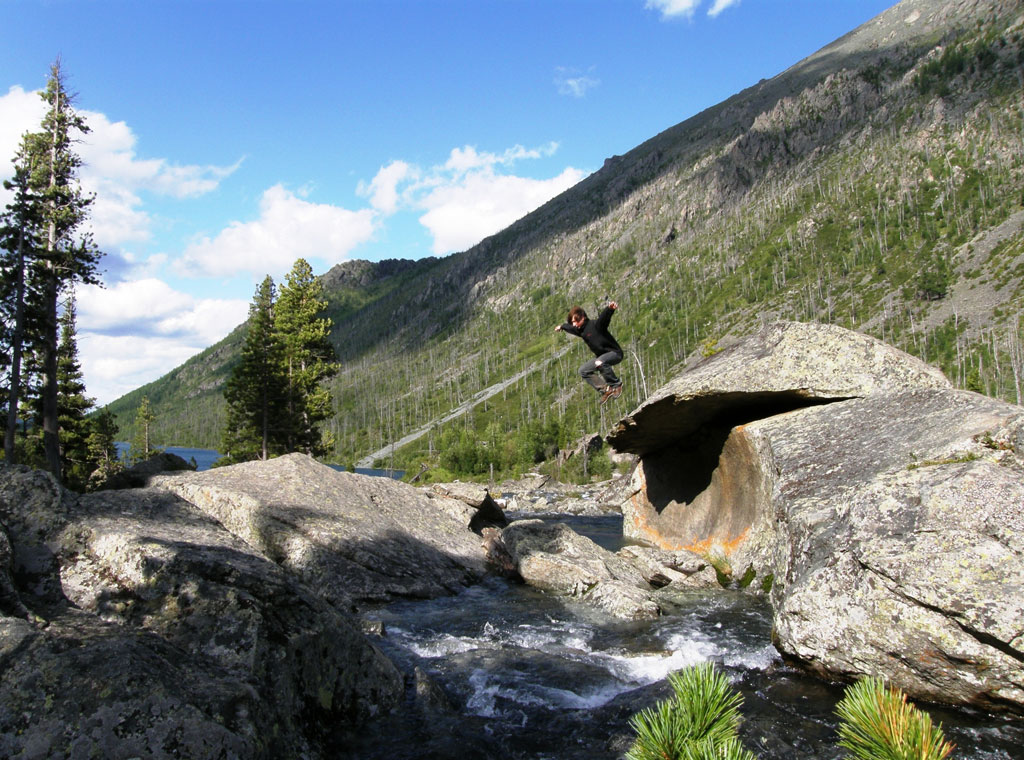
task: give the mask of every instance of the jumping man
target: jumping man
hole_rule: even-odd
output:
[[[612,300],[602,311],[596,320],[590,320],[581,306],[573,306],[568,315],[568,321],[555,327],[555,331],[562,331],[582,338],[596,357],[581,365],[580,374],[601,396],[601,403],[620,395],[622,391],[622,383],[611,368],[623,360],[623,351],[608,329],[611,318],[618,305]]]

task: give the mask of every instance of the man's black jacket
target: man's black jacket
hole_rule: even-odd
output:
[[[623,353],[622,349],[608,330],[611,317],[615,310],[607,305],[596,319],[587,319],[581,328],[577,329],[570,321],[561,326],[562,331],[581,337],[596,357],[611,352]]]

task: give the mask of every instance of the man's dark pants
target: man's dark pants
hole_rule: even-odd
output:
[[[580,373],[583,379],[598,391],[603,392],[607,387],[616,385],[621,382],[612,369],[612,365],[620,363],[624,357],[621,353],[612,351],[595,358],[583,364],[580,369]],[[596,366],[599,361],[601,366]]]

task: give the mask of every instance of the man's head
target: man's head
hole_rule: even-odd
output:
[[[577,305],[571,308],[568,315],[568,321],[576,327],[579,328],[587,321],[587,315],[583,308]]]

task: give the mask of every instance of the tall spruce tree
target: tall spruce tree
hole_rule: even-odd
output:
[[[50,107],[42,122],[44,139],[40,141],[46,150],[41,157],[41,178],[45,176],[45,187],[41,190],[43,198],[43,217],[46,227],[46,240],[38,261],[39,265],[42,363],[43,367],[42,414],[43,440],[47,466],[57,478],[61,479],[57,368],[58,338],[58,299],[62,288],[77,282],[98,283],[96,266],[100,255],[89,236],[76,236],[78,228],[85,221],[92,199],[84,196],[77,181],[77,171],[82,162],[72,148],[75,133],[86,134],[89,130],[84,121],[73,109],[71,95],[67,92],[59,59],[53,64],[44,99]]]
[[[253,302],[250,306],[246,335],[238,363],[234,368],[226,385],[227,421],[221,444],[223,456],[218,464],[229,464],[256,459],[267,459],[285,452],[283,423],[286,406],[286,382],[283,359],[283,347],[274,325],[276,290],[272,277],[267,276],[257,289]]]
[[[13,199],[0,217],[0,314],[2,318],[6,384],[5,394],[6,408],[4,443],[4,457],[9,462],[16,462],[15,441],[25,373],[23,363],[25,348],[31,341],[27,334],[29,329],[29,316],[26,311],[26,296],[28,285],[28,267],[38,249],[42,225],[40,200],[33,187],[32,177],[38,136],[25,135],[14,161],[14,178],[3,182],[5,189],[13,192]]]
[[[329,340],[331,320],[322,314],[328,303],[323,297],[322,282],[314,276],[308,261],[300,257],[286,277],[285,285],[281,289],[275,312],[274,326],[282,344],[286,385],[285,412],[282,427],[285,432],[285,446],[288,451],[301,451],[312,456],[324,454],[324,444],[317,424],[331,415],[332,397],[324,382],[338,371],[338,364],[333,346]]]

